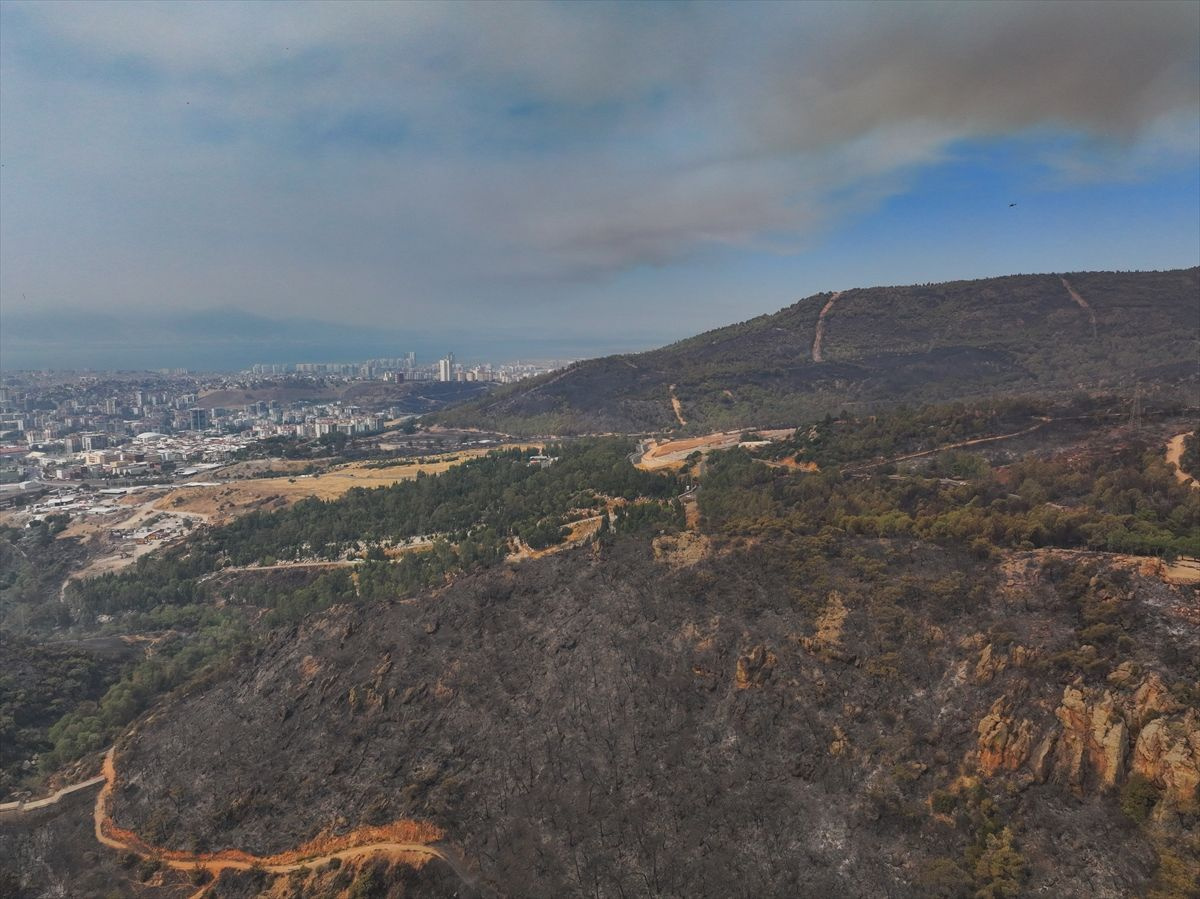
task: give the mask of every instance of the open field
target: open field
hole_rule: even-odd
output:
[[[314,497],[325,500],[335,499],[355,487],[370,488],[389,486],[402,481],[414,479],[421,473],[432,475],[443,472],[460,463],[494,450],[519,445],[464,450],[425,458],[420,461],[372,468],[372,463],[358,462],[337,466],[317,475],[247,479],[214,486],[179,488],[169,491],[154,503],[154,508],[161,511],[186,512],[204,516],[216,524],[253,510],[269,510],[284,507],[305,498]]]

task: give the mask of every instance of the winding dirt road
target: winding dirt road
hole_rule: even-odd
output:
[[[461,878],[470,876],[464,864],[445,848],[433,844],[442,834],[434,826],[415,822],[399,822],[381,827],[364,827],[333,841],[353,844],[323,851],[308,844],[297,849],[267,857],[260,857],[236,850],[225,850],[213,853],[192,853],[149,846],[132,832],[119,827],[110,818],[108,806],[116,781],[114,748],[105,753],[102,775],[87,784],[103,783],[93,810],[94,833],[97,841],[109,848],[157,860],[167,867],[179,870],[205,869],[214,874],[226,869],[247,870],[257,867],[274,874],[282,874],[322,864],[336,858],[343,861],[381,853],[418,866],[433,858],[445,861]],[[423,832],[435,838],[428,841],[379,837],[384,834],[408,831],[415,837]]]
[[[272,874],[285,874],[323,864],[333,859],[346,860],[381,855],[418,867],[433,859],[445,862],[463,883],[474,886],[475,878],[463,859],[449,847],[439,843],[443,835],[434,825],[413,821],[401,821],[378,827],[361,827],[343,836],[316,840],[295,849],[264,858],[236,850],[224,850],[213,853],[193,853],[152,847],[134,833],[115,824],[108,811],[116,780],[115,749],[110,748],[105,755],[100,775],[60,790],[42,800],[0,803],[0,818],[28,813],[56,804],[67,796],[84,789],[102,784],[92,812],[94,836],[99,843],[113,850],[133,853],[142,858],[151,858],[172,869],[190,871],[203,869],[215,875],[224,870],[248,870],[256,867]],[[203,895],[206,887],[195,895]]]
[[[821,346],[824,334],[826,316],[832,311],[836,302],[845,291],[835,291],[820,311],[816,327],[812,349],[812,361],[818,363],[823,361]]]

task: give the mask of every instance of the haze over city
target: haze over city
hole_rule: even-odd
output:
[[[413,350],[431,361],[452,347],[464,358],[579,357],[648,347],[779,308],[815,291],[1026,272],[1183,267],[1197,262],[1199,6],[1096,4],[773,5],[581,4],[5,4],[0,5],[0,351],[3,367],[240,367],[257,362],[358,359]]]

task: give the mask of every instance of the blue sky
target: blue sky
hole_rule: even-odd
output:
[[[426,356],[454,348],[461,357],[574,356],[644,348],[779,308],[818,291],[1040,271],[1185,267],[1200,263],[1200,3],[920,4],[284,3],[32,3],[4,0],[0,19],[0,366],[240,366],[256,361],[348,359],[415,349]]]

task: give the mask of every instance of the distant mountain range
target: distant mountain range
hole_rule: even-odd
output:
[[[814,295],[776,313],[711,331],[650,352],[592,359],[438,414],[441,423],[492,427],[516,434],[711,430],[744,427],[791,426],[842,409],[1020,394],[1057,394],[1101,390],[1175,394],[1193,404],[1197,397],[1200,339],[1200,268],[1159,272],[1092,272],[1030,275],[897,287],[877,287]]]

